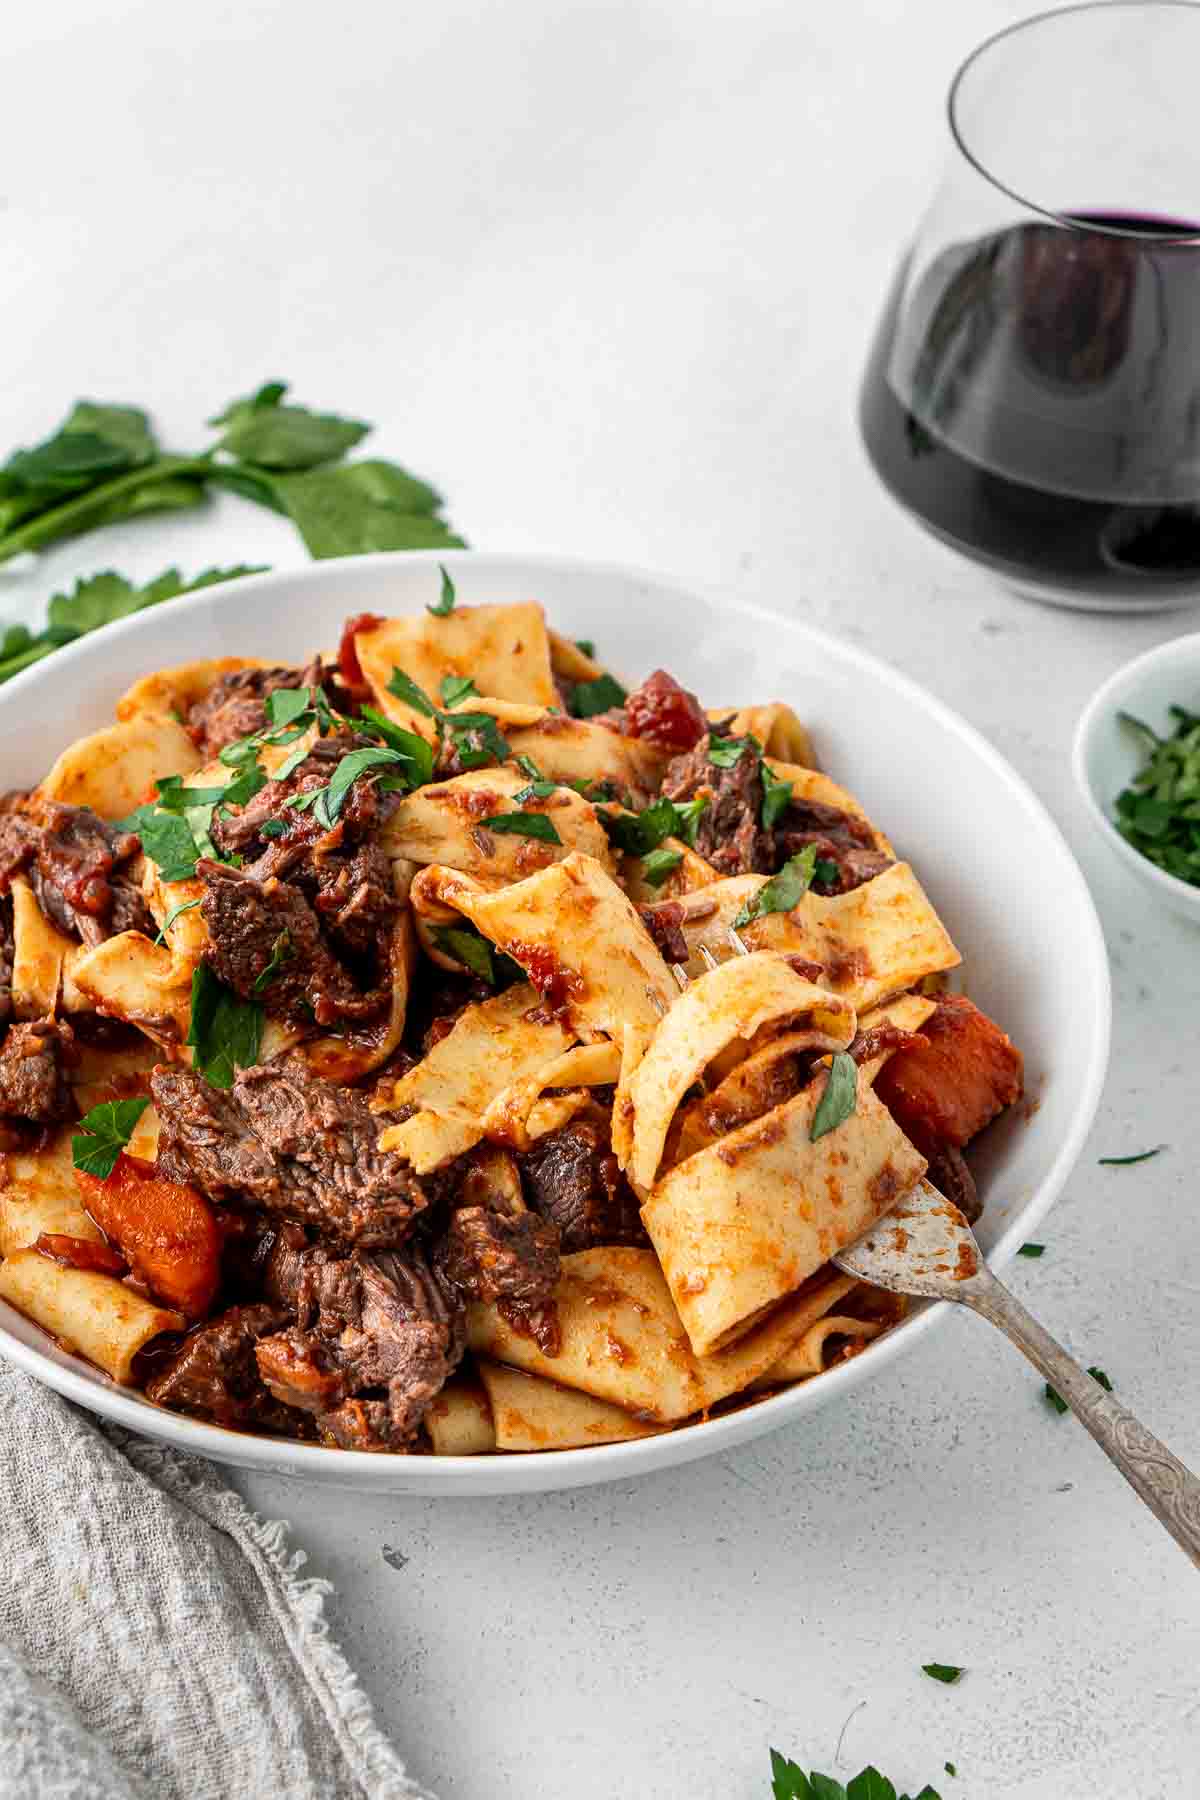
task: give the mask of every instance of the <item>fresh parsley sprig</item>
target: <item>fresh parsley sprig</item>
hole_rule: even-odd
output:
[[[772,1781],[771,1800],[941,1800],[933,1786],[926,1784],[917,1795],[911,1797],[906,1793],[898,1795],[895,1785],[870,1765],[845,1785],[832,1777],[814,1770],[807,1774],[793,1761],[772,1748],[770,1752]]]
[[[104,1180],[110,1176],[120,1155],[130,1140],[142,1115],[149,1104],[149,1097],[134,1097],[127,1099],[102,1103],[91,1109],[80,1121],[79,1134],[72,1136],[72,1161],[75,1168]]]
[[[223,1089],[232,1087],[238,1067],[251,1067],[258,1061],[264,1023],[263,1007],[256,1001],[244,1001],[224,985],[203,961],[193,972],[191,1000],[191,1020],[187,1043],[193,1049],[193,1066],[212,1086]]]

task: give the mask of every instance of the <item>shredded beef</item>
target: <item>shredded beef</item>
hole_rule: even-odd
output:
[[[379,1126],[362,1092],[319,1080],[296,1058],[241,1071],[229,1093],[222,1093],[190,1069],[159,1066],[149,1081],[161,1121],[159,1169],[172,1179],[193,1183],[213,1201],[254,1208],[315,1226],[335,1240],[373,1246],[399,1245],[427,1197],[402,1156],[376,1148]]]
[[[127,870],[120,868],[139,852],[139,840],[134,833],[122,832],[103,821],[90,809],[44,800],[36,813],[11,812],[0,815],[0,889],[7,891],[15,874],[25,873],[43,914],[61,931],[89,945],[97,945],[116,932],[135,929],[152,935],[156,928]]]
[[[866,821],[829,804],[809,799],[791,800],[774,829],[774,854],[769,866],[772,871],[779,869],[792,857],[812,845],[819,860],[834,865],[837,879],[829,879],[825,872],[813,883],[817,891],[829,894],[847,892],[874,878],[892,865],[892,858],[876,849],[874,833]]]
[[[465,1338],[461,1305],[444,1290],[420,1249],[411,1245],[406,1250],[307,1262],[298,1285],[296,1324],[259,1344],[256,1359],[263,1380],[280,1401],[315,1415],[319,1433],[330,1442],[374,1451],[410,1449],[425,1412],[462,1356]]]
[[[48,1019],[11,1025],[0,1049],[0,1114],[41,1124],[63,1121],[74,1117],[74,1102],[65,1067],[73,1055],[74,1036],[69,1026]]]
[[[664,901],[638,907],[639,916],[664,959],[672,963],[687,963],[690,953],[682,928],[683,921],[688,915],[686,909],[677,901]]]
[[[550,1299],[559,1277],[559,1230],[553,1222],[528,1211],[505,1213],[487,1206],[465,1206],[453,1212],[446,1232],[435,1253],[437,1270],[444,1282],[467,1299],[489,1303],[504,1297],[537,1305]]]
[[[283,1433],[291,1436],[304,1435],[305,1419],[272,1394],[259,1376],[254,1352],[257,1342],[285,1325],[286,1313],[267,1304],[237,1306],[188,1334],[168,1364],[153,1376],[146,1386],[147,1397],[161,1405],[197,1416],[223,1426]]]
[[[390,986],[382,983],[362,992],[323,939],[316,913],[299,887],[272,877],[260,882],[244,871],[201,858],[195,871],[206,885],[201,910],[209,930],[203,957],[221,981],[243,999],[258,998],[267,1013],[296,1026],[314,1022],[321,1027],[376,1017],[390,1003]],[[264,986],[257,986],[278,952],[280,958]]]
[[[11,901],[6,896],[0,899],[0,1034],[7,1026],[12,1014],[12,988],[14,945]]]
[[[264,702],[275,691],[317,685],[323,676],[319,659],[304,670],[280,667],[240,669],[221,675],[205,697],[190,708],[186,728],[205,757],[212,758],[230,744],[266,729],[269,725]]]
[[[941,1143],[927,1151],[928,1165],[927,1180],[958,1208],[972,1225],[981,1215],[982,1207],[973,1176],[960,1150],[952,1144]]]
[[[640,1220],[638,1200],[621,1173],[612,1151],[609,1127],[603,1118],[583,1115],[541,1138],[519,1158],[527,1200],[533,1209],[560,1227],[562,1252],[570,1253],[599,1245],[644,1245],[648,1241]]]
[[[672,760],[663,776],[662,795],[682,804],[704,793],[709,800],[699,819],[694,847],[722,876],[769,870],[773,851],[771,834],[761,828],[763,789],[759,756],[749,744],[730,767],[719,767],[709,762],[710,745],[721,740],[719,734],[707,735],[693,750]]]

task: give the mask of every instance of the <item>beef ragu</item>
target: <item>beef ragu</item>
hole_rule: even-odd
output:
[[[9,1153],[0,1194],[0,1295],[150,1401],[219,1426],[366,1452],[451,1455],[573,1448],[670,1430],[861,1350],[885,1325],[876,1296],[834,1277],[827,1260],[925,1172],[968,1213],[978,1206],[964,1147],[1022,1092],[1021,1057],[999,1028],[944,982],[960,957],[912,872],[854,798],[818,769],[799,721],[783,704],[709,709],[663,669],[628,693],[585,647],[554,634],[536,605],[462,607],[451,601],[413,619],[350,618],[335,663],[188,665],[132,687],[113,727],[0,810],[0,1136]]]

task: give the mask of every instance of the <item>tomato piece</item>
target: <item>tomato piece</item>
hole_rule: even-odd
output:
[[[882,1067],[874,1088],[906,1135],[924,1152],[941,1143],[961,1148],[1001,1111],[1019,1099],[1023,1091],[1023,1058],[1004,1032],[965,996],[947,995],[938,1000],[936,1011],[921,1026],[917,1044],[901,1049]]]
[[[627,699],[624,707],[629,734],[677,751],[693,749],[708,733],[709,723],[696,697],[662,669],[654,671]]]
[[[341,636],[338,658],[341,675],[347,687],[354,691],[362,692],[367,686],[358,658],[355,643],[356,635],[361,631],[371,629],[383,622],[381,616],[370,613],[360,613],[347,619]]]
[[[160,1301],[192,1319],[204,1316],[210,1307],[218,1284],[221,1237],[212,1209],[195,1188],[159,1177],[154,1164],[122,1152],[109,1178],[103,1179],[76,1168],[75,1174],[87,1212],[107,1237],[119,1247],[137,1276]]]

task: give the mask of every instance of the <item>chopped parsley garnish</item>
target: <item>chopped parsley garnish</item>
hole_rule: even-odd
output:
[[[838,864],[830,859],[818,857],[815,864],[813,880],[815,884],[819,884],[823,887],[832,887],[840,884],[841,874]]]
[[[272,727],[286,727],[296,722],[310,707],[310,691],[305,687],[276,689],[267,696],[264,709]]]
[[[434,616],[443,617],[447,616],[454,610],[457,599],[455,585],[444,566],[438,564],[441,577],[441,587],[439,599],[435,602],[427,604],[426,610]]]
[[[646,855],[642,860],[642,877],[649,886],[656,888],[662,885],[668,877],[682,862],[682,851],[659,848]]]
[[[72,1160],[75,1168],[104,1180],[110,1176],[121,1153],[130,1140],[143,1113],[149,1104],[149,1097],[134,1097],[128,1099],[102,1103],[90,1110],[80,1121],[80,1133],[72,1137]]]
[[[790,780],[778,779],[764,761],[761,771],[764,793],[761,811],[761,823],[764,829],[772,828],[785,811],[791,800],[793,785]]]
[[[946,1685],[956,1684],[965,1671],[959,1666],[941,1664],[936,1662],[922,1666],[922,1672],[931,1678]]]
[[[594,641],[586,639],[577,639],[575,642],[577,648],[589,659],[594,660],[596,655],[596,647]]]
[[[585,719],[623,706],[627,697],[626,690],[609,674],[605,673],[594,680],[575,684],[572,696],[572,711],[576,717]]]
[[[748,750],[757,756],[761,754],[761,746],[752,734],[737,738],[710,736],[707,755],[709,764],[718,768],[732,768]]]
[[[814,1770],[807,1774],[794,1762],[772,1748],[770,1752],[772,1780],[771,1800],[911,1800],[907,1793],[898,1795],[895,1785],[870,1765],[845,1785],[833,1777]],[[912,1800],[940,1800],[940,1795],[927,1783]]]
[[[464,770],[469,770],[506,761],[511,754],[509,745],[501,733],[493,716],[486,713],[457,713],[442,716],[442,723],[448,730],[451,741]]]
[[[407,771],[411,766],[411,759],[405,752],[385,746],[362,748],[350,751],[339,762],[329,783],[325,786],[292,796],[286,803],[297,811],[311,811],[315,819],[327,829],[332,829],[340,815],[350,789],[359,776],[370,770],[389,768],[402,779],[404,786],[417,785],[409,780]]]
[[[1103,1157],[1098,1160],[1098,1166],[1128,1166],[1140,1163],[1153,1158],[1169,1147],[1165,1144],[1160,1144],[1148,1150],[1126,1156],[1112,1157]]]
[[[479,697],[474,681],[470,677],[446,675],[440,683],[440,694],[444,706],[452,707],[469,696]]]
[[[192,975],[191,1020],[187,1043],[193,1050],[193,1067],[214,1087],[227,1089],[232,1086],[238,1067],[252,1067],[258,1060],[264,1021],[263,1008],[255,1001],[244,1001],[221,983],[206,963],[201,962]]]
[[[260,835],[269,839],[279,838],[286,834],[288,827],[285,821],[278,819],[270,819],[263,822],[259,828]]]
[[[263,992],[274,980],[284,965],[293,959],[294,953],[290,933],[285,930],[274,941],[270,958],[252,984],[252,993],[257,994]]]
[[[694,848],[699,819],[708,803],[707,796],[699,796],[682,806],[666,798],[659,799],[640,812],[600,813],[599,819],[611,842],[619,849],[631,855],[645,856],[658,847],[667,836],[677,836]]]
[[[1114,1389],[1110,1379],[1104,1371],[1094,1366],[1090,1366],[1088,1372],[1097,1383],[1107,1392],[1111,1393]]]
[[[387,685],[387,691],[407,704],[424,716],[434,719],[437,715],[437,710],[419,685],[400,668],[394,666]]]
[[[1045,1248],[1044,1244],[1032,1242],[1026,1242],[1019,1247],[1018,1254],[1029,1258],[1039,1258],[1044,1254]]]
[[[944,1771],[953,1777],[957,1777],[957,1770],[955,1765],[949,1761],[944,1762]]]
[[[160,810],[152,803],[137,809],[125,819],[118,822],[117,829],[136,833],[148,858],[157,866],[161,880],[168,883],[190,878],[194,875],[196,862],[200,853],[187,820],[182,815]]]
[[[1172,705],[1168,710],[1174,726],[1170,736],[1162,738],[1147,725],[1125,713],[1118,714],[1121,722],[1139,735],[1146,759],[1130,785],[1117,796],[1114,821],[1118,830],[1137,851],[1160,869],[1192,885],[1200,886],[1200,714]]]
[[[810,887],[815,876],[817,859],[814,845],[808,845],[786,863],[782,869],[746,900],[733,921],[733,929],[738,929],[765,915],[778,912],[791,912]]]
[[[824,1092],[815,1110],[810,1130],[810,1141],[815,1142],[841,1124],[855,1112],[857,1103],[857,1066],[853,1058],[845,1051],[837,1051],[832,1057]]]
[[[167,932],[179,916],[201,905],[202,899],[196,898],[181,902],[171,908],[164,920],[159,932],[154,940],[155,944],[163,944]]]
[[[472,930],[449,927],[434,927],[432,933],[433,941],[443,952],[492,985],[496,985],[496,973],[491,944],[485,937]]]
[[[550,843],[561,845],[562,840],[552,820],[546,814],[514,811],[506,814],[492,815],[479,820],[482,827],[497,832],[534,838]]]
[[[531,782],[512,797],[518,805],[534,798],[545,799],[557,792],[559,784],[538,779]]]

